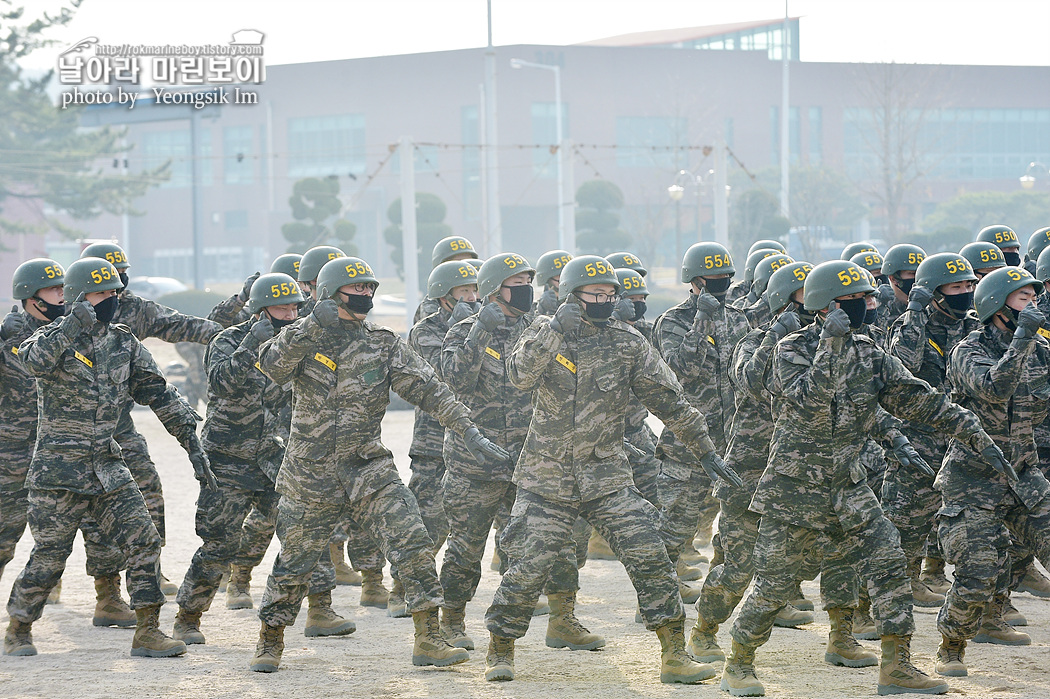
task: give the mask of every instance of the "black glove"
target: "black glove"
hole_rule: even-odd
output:
[[[714,481],[719,479],[724,480],[736,487],[743,487],[743,481],[735,471],[725,463],[721,457],[713,450],[703,455],[701,459],[701,465],[711,480]]]
[[[896,296],[892,287],[887,284],[881,284],[877,290],[877,299],[880,305],[885,305],[895,300]]]
[[[556,311],[559,304],[558,297],[558,293],[555,289],[548,287],[544,291],[539,300],[537,305],[537,309],[541,314],[548,315],[553,315]]]
[[[62,332],[70,339],[77,337],[80,333],[94,326],[96,318],[93,306],[88,302],[81,298],[85,295],[82,293],[80,298],[70,307],[69,313],[62,321]]]
[[[919,286],[915,285],[909,293],[909,301],[907,307],[907,311],[922,311],[928,306],[933,299],[934,294],[931,290],[924,286]]]
[[[9,315],[5,318],[0,326],[0,339],[7,340],[11,338],[16,337],[22,332],[25,325],[25,319],[18,306],[14,305]]]
[[[311,312],[314,319],[322,328],[330,329],[339,327],[339,320],[338,306],[334,300],[327,298],[317,302]]]
[[[633,301],[626,298],[622,298],[616,303],[611,317],[616,320],[623,322],[628,322],[633,321],[635,310]]]
[[[454,307],[450,315],[450,324],[455,324],[473,315],[476,311],[474,304],[463,301],[458,301]]]
[[[490,333],[495,331],[502,321],[505,316],[498,303],[494,302],[489,302],[479,311],[476,323],[483,330]]]
[[[851,331],[849,315],[842,308],[836,308],[827,314],[821,333],[821,338],[836,338],[845,336]]]
[[[700,295],[697,301],[697,314],[694,320],[694,325],[697,323],[712,320],[722,311],[722,305],[713,295],[705,293]]]
[[[550,323],[550,328],[555,331],[563,335],[573,331],[579,327],[582,321],[582,309],[578,304],[566,302],[559,306]]]
[[[213,490],[218,488],[217,480],[210,466],[210,462],[193,427],[186,426],[177,438],[186,451],[194,471],[195,478],[207,489]]]
[[[1046,317],[1038,308],[1034,303],[1031,303],[1019,312],[1016,323],[1017,327],[1014,333],[1013,338],[1017,340],[1029,340],[1034,337],[1038,331],[1046,322]]]
[[[992,444],[981,451],[981,457],[999,473],[1006,476],[1009,482],[1016,483],[1018,480],[1018,476],[1012,465],[997,445]]]
[[[795,311],[784,311],[771,326],[769,331],[779,339],[781,339],[787,335],[800,329],[801,325],[800,319],[798,315]]]
[[[480,432],[477,427],[473,426],[466,430],[463,436],[468,449],[477,461],[482,464],[490,461],[501,462],[508,462],[511,458],[509,453],[483,436]]]
[[[936,473],[930,466],[918,453],[906,437],[900,435],[891,439],[891,447],[889,451],[894,458],[904,466],[915,466],[931,477],[935,477]]]
[[[247,303],[250,297],[250,292],[254,283],[259,277],[261,273],[257,271],[252,275],[246,278],[245,282],[239,295],[239,298],[242,303]]]
[[[254,351],[264,342],[273,337],[274,329],[271,321],[267,315],[263,313],[259,320],[252,324],[250,331],[242,341],[242,345]]]

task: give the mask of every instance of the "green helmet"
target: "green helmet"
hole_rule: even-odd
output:
[[[765,292],[769,280],[774,272],[780,268],[795,261],[789,256],[781,254],[777,254],[760,260],[755,269],[752,291],[755,293],[756,297],[760,296]]]
[[[735,275],[735,268],[729,252],[723,245],[713,242],[701,242],[693,245],[687,250],[684,256],[682,266],[682,283],[689,283],[698,276],[712,276],[724,274]]]
[[[64,296],[67,304],[72,304],[78,299],[81,293],[88,293],[112,290],[120,291],[124,286],[114,265],[104,259],[91,256],[74,261],[66,271],[64,279]]]
[[[994,243],[982,242],[973,242],[964,246],[959,253],[970,265],[975,270],[993,268],[998,268],[1006,266],[1005,258],[1001,250]]]
[[[882,274],[883,258],[877,251],[864,251],[854,255],[848,260],[850,261],[875,275]]]
[[[333,246],[317,246],[306,251],[300,260],[297,281],[312,282],[318,279],[320,270],[332,259],[347,257],[343,251]]]
[[[569,252],[562,250],[553,250],[545,253],[540,257],[536,265],[536,281],[542,284],[546,285],[549,280],[560,275],[564,267],[573,257]]]
[[[632,269],[636,271],[643,277],[647,275],[647,270],[643,265],[640,259],[632,253],[626,252],[619,252],[606,256],[606,260],[616,269]]]
[[[805,279],[813,268],[809,262],[792,262],[784,265],[773,272],[768,281],[764,295],[771,311],[775,314],[788,305],[793,294],[804,286]]]
[[[596,255],[582,255],[573,258],[563,270],[559,287],[559,300],[565,300],[571,293],[584,286],[592,284],[608,284],[615,285],[618,294],[621,288],[620,282],[615,270],[606,259]]]
[[[45,288],[64,285],[64,271],[58,262],[48,258],[35,258],[24,262],[16,268],[12,279],[13,291],[13,299],[18,300],[23,300],[31,298],[40,290]]]
[[[752,282],[754,279],[755,269],[760,261],[768,257],[780,254],[785,254],[779,252],[773,248],[759,248],[750,253],[745,261],[744,282]]]
[[[432,268],[444,262],[456,255],[463,254],[468,254],[470,258],[477,259],[479,257],[470,241],[463,237],[459,236],[449,236],[438,241],[435,245],[432,251]]]
[[[272,273],[281,273],[286,274],[297,280],[302,256],[294,253],[287,253],[279,256],[272,263],[269,271]]]
[[[956,282],[977,280],[972,267],[963,256],[953,253],[938,253],[925,258],[916,271],[914,285],[928,288],[932,291],[936,291],[940,286]]]
[[[882,274],[888,277],[901,271],[916,270],[926,256],[925,251],[918,246],[910,244],[900,244],[892,246],[883,257]]]
[[[111,263],[119,271],[123,271],[131,266],[124,251],[120,246],[114,243],[101,242],[91,244],[84,248],[80,256],[82,258],[93,257],[105,259]]]
[[[464,261],[450,261],[441,263],[433,269],[428,278],[427,294],[429,298],[437,300],[445,296],[455,287],[466,285],[477,285],[478,277],[475,268],[470,264]]]
[[[342,256],[333,259],[325,263],[316,277],[317,289],[317,298],[334,298],[337,292],[342,286],[359,283],[373,283],[377,289],[379,283],[375,276],[371,267],[362,259],[355,257]]]
[[[1049,246],[1040,253],[1037,263],[1036,277],[1039,281],[1044,282],[1050,279],[1050,254],[1048,254]]]
[[[748,257],[757,250],[764,249],[770,249],[778,251],[783,254],[787,253],[786,247],[781,243],[775,240],[763,239],[754,242],[750,247],[747,253]]]
[[[1001,249],[1013,247],[1019,248],[1020,244],[1017,235],[1010,227],[1003,225],[992,225],[984,228],[977,234],[976,241],[992,243]]]
[[[1036,293],[1040,293],[1044,286],[1028,273],[1025,269],[1017,267],[1005,267],[991,272],[979,281],[975,291],[974,304],[980,320],[985,323],[989,322],[993,315],[1004,307],[1008,296],[1015,291],[1029,285],[1035,289]]]
[[[641,295],[647,298],[649,294],[644,278],[638,270],[626,268],[619,268],[614,271],[617,277],[623,296]]]
[[[852,261],[854,256],[862,252],[879,252],[876,246],[868,242],[855,242],[847,245],[843,250],[841,256],[842,260]]]
[[[840,260],[833,260],[819,264],[813,268],[804,281],[804,308],[808,311],[817,311],[827,308],[836,298],[860,292],[873,293],[874,289],[865,270],[852,262]]]
[[[479,297],[485,299],[498,292],[504,281],[510,277],[523,272],[528,272],[535,276],[536,271],[524,257],[516,253],[498,253],[484,262],[477,274],[477,280]]]
[[[1050,227],[1045,227],[1037,230],[1033,233],[1028,242],[1027,253],[1028,259],[1034,261],[1038,259],[1044,249],[1050,246]]]
[[[278,272],[272,272],[259,276],[251,287],[249,300],[246,306],[249,313],[256,314],[266,307],[294,303],[302,303],[304,300],[299,287],[294,278],[289,275]]]

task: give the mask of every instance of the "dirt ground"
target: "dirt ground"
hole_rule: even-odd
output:
[[[208,645],[194,646],[181,659],[130,658],[131,630],[99,629],[90,625],[94,601],[92,582],[84,573],[84,549],[78,539],[65,574],[61,604],[46,607],[43,618],[33,626],[39,656],[28,658],[0,657],[0,697],[145,697],[178,697],[185,699],[225,697],[510,697],[596,696],[604,698],[681,696],[720,697],[717,678],[698,686],[664,685],[659,683],[657,638],[633,621],[636,597],[623,568],[618,562],[591,561],[582,569],[578,613],[585,626],[607,638],[606,648],[597,652],[554,650],[544,646],[545,617],[537,617],[527,636],[517,643],[515,682],[490,684],[483,679],[486,632],[482,618],[499,579],[486,565],[477,596],[468,607],[467,629],[478,646],[467,663],[446,670],[411,666],[412,620],[390,618],[382,610],[358,607],[359,587],[339,586],[333,595],[336,609],[356,622],[357,633],[336,639],[306,639],[302,634],[306,610],[286,633],[286,648],[280,672],[268,675],[248,671],[259,627],[255,610],[225,610],[222,592],[202,623]],[[770,642],[758,652],[757,669],[769,696],[838,698],[875,696],[877,668],[851,669],[831,667],[822,661],[829,619],[818,610],[816,622],[800,630],[775,629]],[[953,693],[976,697],[1050,697],[1050,602],[1024,594],[1015,597],[1016,606],[1028,617],[1033,644],[1025,648],[971,644],[966,654],[971,676],[949,680]],[[163,570],[178,583],[199,543],[193,524],[197,486],[184,453],[148,410],[136,410],[136,422],[148,440],[164,484],[168,517],[168,543],[162,555]],[[384,441],[393,451],[403,477],[407,482],[412,413],[389,412],[383,424]],[[938,637],[933,613],[916,613],[917,632],[913,644],[917,665],[931,672]],[[33,542],[27,531],[0,585],[4,599],[28,556]],[[276,539],[251,584],[256,603],[278,547]],[[162,608],[161,624],[169,634],[177,606],[172,602]],[[176,357],[151,342],[161,367]],[[809,582],[803,588],[808,598],[818,599],[818,585]],[[724,649],[730,644],[727,624],[718,635]],[[877,651],[877,641],[863,644]],[[696,611],[687,607],[691,623]]]

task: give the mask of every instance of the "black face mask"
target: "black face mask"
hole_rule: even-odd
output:
[[[103,323],[108,323],[112,321],[118,307],[118,299],[115,294],[94,305],[94,311],[97,321]]]
[[[1011,307],[1004,305],[1000,312],[1007,317],[1005,318],[1001,318],[1008,331],[1013,332],[1017,329],[1016,321],[1019,315],[1019,312]]]
[[[633,300],[634,308],[634,316],[630,319],[632,323],[642,319],[647,309],[647,303],[643,300]]]
[[[340,296],[343,298],[342,307],[350,313],[361,315],[365,315],[373,309],[373,300],[371,296],[354,294],[345,294],[340,291]]]
[[[894,277],[897,286],[905,295],[909,295],[914,283],[914,278],[908,279],[903,279],[899,277]]]
[[[850,325],[852,329],[858,329],[863,325],[867,311],[865,297],[838,301],[839,307],[846,312],[850,321]]]
[[[603,303],[591,302],[585,302],[584,315],[588,320],[597,325],[605,325],[612,313],[615,305],[613,301],[601,302]]]
[[[974,296],[974,291],[951,295],[944,295],[943,300],[950,316],[957,318],[965,316],[968,311],[973,308]]]
[[[1004,257],[1005,257],[1006,265],[1011,266],[1020,266],[1021,262],[1020,254],[1015,251],[1003,251]]]
[[[714,278],[703,277],[706,290],[710,295],[723,298],[731,284],[732,277]]]
[[[531,309],[533,301],[534,290],[530,283],[529,285],[502,287],[509,290],[510,294],[510,301],[507,302],[510,307],[523,313],[527,312]]]
[[[269,311],[265,311],[265,312],[271,323],[275,331],[275,334],[285,327],[295,322],[298,319],[284,320],[275,318]]]
[[[878,313],[877,308],[865,308],[865,314],[863,323],[866,325],[873,325],[877,322]]]
[[[875,278],[878,285],[889,284],[888,276],[879,274],[881,275],[875,275]]]
[[[41,310],[38,305],[38,309],[49,321],[53,321],[65,314],[65,304],[52,304],[34,295],[33,300],[44,306],[43,310]]]
[[[129,281],[129,277],[125,271],[119,271],[118,276],[122,284],[124,289],[126,289],[128,285]]]

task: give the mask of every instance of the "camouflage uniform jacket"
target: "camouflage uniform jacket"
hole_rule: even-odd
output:
[[[37,377],[38,415],[39,419],[36,447],[27,478],[27,487],[34,489],[54,489],[85,493],[109,492],[134,481],[121,456],[121,449],[113,438],[123,407],[133,401],[150,407],[171,434],[177,435],[186,430],[195,430],[197,417],[174,388],[168,385],[152,357],[128,328],[121,325],[97,323],[70,341],[59,323],[53,323],[39,329],[19,347],[19,357],[29,372]]]
[[[899,360],[880,349],[870,337],[853,333],[841,338],[820,338],[822,323],[816,322],[782,339],[774,350],[770,373],[774,427],[768,464],[757,488],[750,510],[801,526],[824,530],[839,525],[848,530],[864,524],[878,509],[871,489],[854,487],[865,482],[867,475],[858,457],[868,437],[880,438],[880,406],[893,415],[926,424],[969,441],[979,449],[990,443],[977,417],[909,373]]]
[[[656,321],[653,338],[660,353],[684,387],[689,402],[706,416],[710,436],[721,455],[725,452],[728,434],[735,410],[733,389],[729,381],[732,353],[737,343],[750,329],[747,319],[741,311],[731,307],[724,307],[724,316],[715,320],[709,320],[693,329],[699,295],[691,295],[687,300],[665,312]],[[659,444],[662,458],[667,462],[695,463],[696,459],[671,430],[665,429],[661,435]],[[689,474],[670,474],[683,481]]]
[[[760,297],[757,301],[740,309],[744,314],[752,328],[762,327],[771,321],[773,316],[767,301],[764,297]]]
[[[366,497],[399,478],[390,452],[380,441],[381,422],[388,406],[390,390],[435,416],[446,427],[461,433],[472,426],[467,408],[457,401],[449,388],[438,379],[433,369],[392,330],[369,322],[343,321],[341,328],[323,329],[310,315],[283,329],[276,337],[265,342],[258,350],[260,369],[276,383],[292,385],[292,416],[290,434],[276,486],[279,493],[300,500],[335,502]]]
[[[655,448],[656,436],[646,423],[649,413],[642,402],[632,393],[629,398],[626,416],[625,431],[626,439],[637,447],[647,451]],[[644,320],[638,320],[632,326],[647,340],[652,342],[653,325],[649,322]]]
[[[413,317],[413,325],[417,323],[422,319],[435,313],[441,310],[440,300],[424,297],[417,307]]]
[[[241,323],[251,317],[245,308],[245,302],[241,300],[239,292],[225,300],[218,303],[208,315],[208,320],[214,321],[224,328],[228,328]]]
[[[450,432],[445,435],[444,454],[446,469],[457,475],[480,480],[510,481],[514,470],[514,461],[523,446],[532,416],[532,393],[516,387],[509,375],[508,366],[515,344],[535,318],[530,312],[514,319],[506,316],[491,334],[477,324],[477,315],[469,317],[451,327],[444,339],[441,354],[442,373],[457,396],[471,410],[471,417],[487,438],[510,452],[512,459],[508,462],[479,464],[467,449],[461,437]]]
[[[941,492],[946,505],[973,504],[993,509],[1011,489],[1029,510],[1041,504],[1049,506],[1050,485],[1038,467],[1038,457],[1034,429],[1046,418],[1050,396],[1050,342],[1038,335],[1021,351],[1011,345],[1012,335],[989,324],[967,336],[952,352],[948,372],[955,400],[978,415],[984,428],[1012,463],[1020,478],[1019,482],[1012,486],[967,445],[952,440],[935,484]]]
[[[900,302],[895,296],[889,303],[879,305],[877,312],[877,319],[876,324],[883,332],[887,332],[895,321],[906,311],[908,302]]]
[[[441,349],[444,338],[449,328],[448,324],[450,313],[443,309],[422,319],[413,326],[409,333],[408,342],[409,346],[428,362],[441,379]],[[445,430],[434,417],[417,407],[415,408],[413,437],[408,456],[415,458],[425,458],[442,459]]]
[[[272,487],[283,456],[283,438],[287,435],[290,412],[286,409],[291,399],[289,387],[276,384],[259,370],[256,351],[242,343],[250,334],[255,318],[249,319],[221,332],[208,347],[205,359],[208,375],[209,399],[207,417],[202,430],[202,443],[210,455],[217,452],[226,455],[227,459],[215,459],[213,465],[216,474],[246,490],[264,490]],[[240,466],[233,471],[229,462],[235,462]]]
[[[625,408],[632,393],[694,450],[693,460],[714,449],[703,414],[690,406],[677,379],[649,342],[631,327],[612,319],[601,329],[586,322],[565,337],[549,328],[550,317],[540,316],[521,334],[508,363],[510,379],[520,390],[533,393],[534,412],[525,443],[513,475],[517,486],[553,501],[588,501],[633,486],[633,472],[622,447],[625,430]]]
[[[1045,474],[1050,472],[1050,465],[1046,461],[1046,456],[1050,449],[1050,413],[1035,429],[1035,433],[1036,441],[1043,453],[1043,462],[1041,466]],[[1036,299],[1036,304],[1044,314],[1050,316],[1050,293],[1042,293]]]
[[[749,282],[742,279],[730,285],[727,291],[726,298],[726,305],[735,305],[737,301],[748,296],[752,288],[753,282]]]
[[[155,337],[170,343],[181,342],[193,342],[206,345],[223,329],[219,324],[209,320],[183,314],[150,300],[139,297],[126,289],[120,294],[118,307],[113,322],[126,325],[139,340]]]
[[[15,491],[23,489],[29,463],[24,456],[13,460],[4,445],[17,445],[17,453],[26,453],[25,446],[33,444],[36,438],[38,416],[37,411],[36,380],[26,369],[18,357],[18,346],[39,328],[47,323],[30,315],[23,310],[11,311],[23,317],[23,324],[20,333],[0,339],[0,451],[0,491]]]

